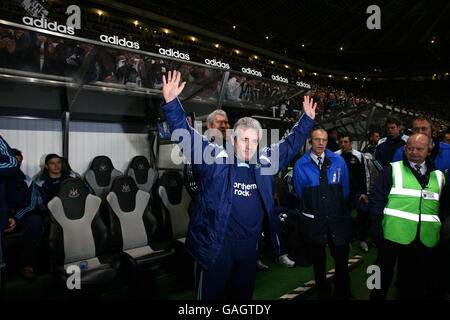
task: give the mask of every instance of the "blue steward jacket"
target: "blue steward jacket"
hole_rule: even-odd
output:
[[[316,164],[310,157],[311,149],[297,161],[294,168],[293,177],[294,185],[297,195],[300,199],[299,206],[299,210],[302,232],[310,243],[314,245],[325,245],[328,241],[328,235],[330,234],[332,242],[336,245],[342,245],[350,242],[353,229],[353,225],[352,218],[349,212],[346,199],[349,197],[349,176],[347,167],[344,158],[325,148],[325,157],[321,172]]]

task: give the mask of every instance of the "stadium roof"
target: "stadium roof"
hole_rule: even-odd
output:
[[[274,0],[229,0],[225,1],[213,0],[156,0],[150,1],[134,0],[131,6],[128,1],[112,1],[92,0],[91,2],[118,9],[123,8],[129,12],[130,6],[137,8],[143,13],[149,13],[170,18],[172,22],[183,29],[190,30],[198,36],[206,35],[210,38],[214,36],[230,45],[243,42],[250,45],[253,50],[265,54],[270,51],[273,57],[284,57],[286,61],[293,60],[305,65],[332,71],[351,71],[386,75],[392,72],[408,75],[421,73],[448,72],[449,68],[450,2],[443,0],[430,1],[420,0],[412,2],[407,0],[383,1],[374,2],[370,0],[353,1],[349,0],[329,1],[306,0],[302,1]],[[370,15],[366,12],[367,8],[375,3],[381,10],[381,30],[368,30],[366,23]]]

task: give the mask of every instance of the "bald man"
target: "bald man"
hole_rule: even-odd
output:
[[[334,297],[338,299],[352,299],[348,265],[349,247],[353,231],[353,225],[351,216],[346,207],[346,200],[349,195],[349,175],[345,160],[337,154],[326,148],[328,140],[328,133],[322,129],[312,130],[310,140],[312,148],[296,162],[293,173],[293,179],[295,190],[299,200],[300,229],[308,244],[313,262],[314,277],[318,300],[324,300],[329,299],[331,294],[326,275],[326,245],[328,244],[335,263],[336,274],[334,292]]]
[[[391,163],[383,169],[370,195],[370,208],[371,232],[378,248],[378,256],[375,264],[379,266],[381,271],[381,288],[374,289],[371,294],[371,300],[385,300],[393,277],[394,268],[398,256],[397,279],[397,293],[399,299],[412,299],[435,298],[439,295],[435,280],[431,278],[437,274],[437,252],[436,247],[440,241],[440,229],[447,215],[441,204],[448,201],[449,188],[445,184],[444,174],[436,168],[429,156],[430,152],[430,138],[423,134],[414,134],[408,139],[404,148],[405,158],[401,161]]]

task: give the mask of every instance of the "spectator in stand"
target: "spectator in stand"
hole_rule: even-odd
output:
[[[375,152],[379,139],[380,141],[380,136],[379,132],[375,131],[371,131],[369,134],[369,142],[362,151],[362,153],[369,153],[373,156]]]
[[[241,84],[247,79],[244,77],[235,75],[230,79],[228,81],[227,85],[225,98],[231,101],[241,102],[240,96],[242,88]]]

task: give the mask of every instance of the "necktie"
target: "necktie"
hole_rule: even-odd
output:
[[[322,158],[319,156],[320,157],[317,157],[318,161],[318,165],[320,171],[321,170],[322,162],[321,163]]]
[[[419,176],[421,177],[422,175],[421,170],[421,166],[417,165],[415,165],[416,170]]]

